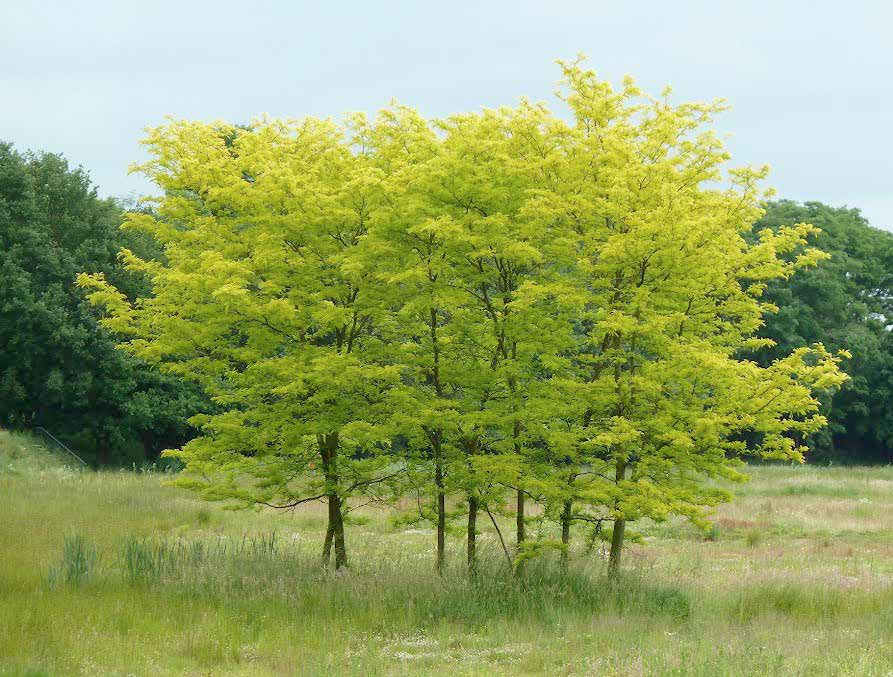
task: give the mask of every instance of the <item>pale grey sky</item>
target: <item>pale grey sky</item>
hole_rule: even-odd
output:
[[[513,102],[521,95],[550,100],[558,75],[554,58],[570,58],[582,50],[600,75],[617,81],[627,72],[653,93],[671,82],[679,100],[725,97],[734,108],[721,118],[721,130],[734,134],[729,146],[737,163],[771,164],[771,183],[784,197],[860,207],[874,225],[893,229],[893,9],[887,2],[864,0],[837,2],[787,0],[738,2],[641,0],[637,2],[561,1],[397,2],[341,0],[337,2],[117,0],[42,1],[0,0],[0,138],[19,147],[61,152],[90,171],[104,195],[146,192],[145,180],[127,174],[128,164],[143,157],[137,142],[144,127],[160,123],[165,115],[243,122],[260,113],[279,115],[338,115],[351,110],[375,111],[394,97],[432,116]]]

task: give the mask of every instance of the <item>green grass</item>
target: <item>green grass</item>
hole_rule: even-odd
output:
[[[531,563],[522,583],[507,577],[495,535],[483,532],[481,574],[473,581],[463,573],[460,535],[449,540],[451,560],[444,578],[433,577],[433,533],[394,528],[384,512],[367,507],[348,528],[351,571],[335,574],[317,564],[325,518],[322,505],[291,512],[228,512],[163,484],[164,476],[126,472],[84,472],[70,468],[28,437],[0,434],[0,675],[113,675],[450,674],[887,675],[893,664],[893,468],[754,467],[752,483],[736,488],[738,499],[718,511],[715,528],[706,534],[681,520],[636,525],[642,541],[629,548],[624,578],[609,584],[598,548],[586,558],[583,533],[577,534],[570,574],[562,576],[553,558]]]

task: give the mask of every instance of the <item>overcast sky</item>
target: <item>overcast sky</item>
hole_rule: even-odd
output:
[[[260,113],[288,116],[336,115],[355,110],[375,111],[395,97],[431,116],[515,102],[519,96],[550,100],[559,74],[553,60],[585,52],[600,75],[616,82],[627,72],[653,93],[670,82],[679,100],[725,97],[733,107],[720,121],[736,162],[772,165],[771,183],[783,197],[859,207],[874,225],[893,229],[893,9],[883,1],[666,2],[662,1],[497,2],[267,1],[82,0],[69,2],[0,0],[0,138],[19,147],[61,152],[90,171],[102,194],[121,196],[150,189],[141,177],[126,174],[129,163],[143,158],[138,142],[144,127],[160,123],[165,115],[243,122]]]

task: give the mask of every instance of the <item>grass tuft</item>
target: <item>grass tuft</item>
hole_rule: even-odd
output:
[[[87,538],[80,534],[70,534],[64,538],[60,562],[49,570],[49,581],[52,588],[61,583],[73,586],[80,586],[91,580],[95,575],[98,568],[99,558],[96,548]]]

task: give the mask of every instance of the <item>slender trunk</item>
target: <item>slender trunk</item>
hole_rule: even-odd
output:
[[[109,441],[108,436],[103,433],[97,436],[97,465],[100,467],[105,467],[111,464],[111,460],[110,444]]]
[[[516,540],[519,551],[521,545],[525,540],[526,536],[525,527],[525,495],[522,489],[517,489],[516,527]]]
[[[474,574],[477,568],[476,547],[476,529],[477,515],[479,507],[479,500],[475,493],[476,489],[470,489],[468,495],[467,554],[467,564],[469,573]],[[467,437],[464,442],[471,478],[476,479],[472,459],[477,453],[480,440],[476,437]]]
[[[338,432],[318,436],[319,445],[326,484],[326,495],[328,506],[328,521],[326,539],[324,546],[324,560],[328,562],[328,555],[333,545],[335,553],[335,569],[348,566],[344,533],[343,512],[343,504],[339,491],[339,478],[337,464],[337,456],[339,445]]]
[[[521,556],[522,545],[526,538],[525,509],[525,495],[522,489],[518,488],[516,496],[516,557]],[[524,573],[524,560],[519,558],[515,567],[515,575],[519,577]]]
[[[323,567],[328,567],[331,559],[331,550],[334,533],[330,523],[327,527],[323,548],[322,557],[322,561]]]
[[[516,503],[516,537],[517,551],[520,552],[521,546],[525,539],[525,495],[521,486],[517,488]],[[517,415],[517,403],[515,403],[516,417],[513,423],[513,428],[512,432],[513,440],[513,448],[514,452],[520,460],[521,454],[521,444],[520,439],[522,427],[520,418]],[[516,391],[516,384],[514,378],[510,378],[509,382],[510,389],[514,397]],[[515,360],[517,356],[517,342],[513,342],[511,354],[512,360]]]
[[[608,570],[611,577],[615,577],[619,572],[624,542],[626,521],[623,517],[614,520]],[[615,479],[617,484],[625,478],[627,464],[624,462],[618,462],[616,469]]]
[[[441,430],[437,430],[430,435],[433,448],[435,464],[435,479],[437,507],[437,537],[436,566],[438,573],[443,574],[445,555],[445,533],[446,519],[444,477],[444,464],[441,434]],[[436,395],[439,399],[445,397],[439,369],[440,361],[440,350],[437,332],[438,320],[438,311],[437,307],[430,307],[429,324],[433,355],[433,368],[432,373]]]
[[[617,576],[621,562],[622,549],[623,549],[626,519],[617,519],[614,523],[609,560],[609,574],[612,578]]]
[[[158,455],[155,449],[154,441],[152,433],[149,431],[140,431],[140,439],[143,450],[144,461],[157,460]]]
[[[567,570],[569,559],[569,552],[571,529],[571,523],[573,502],[570,500],[565,500],[561,517],[562,535],[562,544],[565,546],[561,554],[561,564],[563,569]]]
[[[467,538],[467,564],[470,573],[475,573],[477,568],[476,547],[476,524],[478,508],[478,502],[477,498],[473,496],[469,496],[468,501],[468,515]]]
[[[511,571],[512,567],[512,558],[498,523],[488,506],[483,506],[489,517],[497,534],[500,544],[505,555],[508,566]]]
[[[328,503],[329,505],[329,521],[332,526],[334,551],[335,551],[335,570],[340,569],[348,565],[345,541],[341,498],[336,492],[329,495]]]
[[[445,532],[446,520],[445,499],[442,450],[440,445],[438,436],[435,446],[435,483],[437,490],[437,537],[436,566],[438,573],[443,573],[445,557]]]

